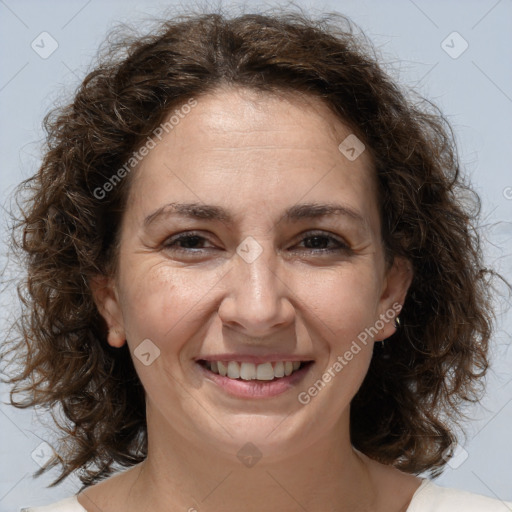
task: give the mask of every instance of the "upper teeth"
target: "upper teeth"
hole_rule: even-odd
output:
[[[275,378],[279,378],[284,376],[288,376],[300,367],[300,361],[288,361],[270,362],[259,364],[249,362],[225,361],[207,361],[206,366],[213,372],[234,379],[240,378],[244,380],[271,380]]]

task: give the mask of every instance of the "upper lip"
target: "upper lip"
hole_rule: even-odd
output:
[[[229,353],[222,354],[207,355],[195,358],[196,361],[226,361],[249,362],[256,364],[262,364],[268,362],[276,362],[280,361],[284,362],[289,361],[299,361],[303,362],[312,360],[314,359],[306,355],[290,354],[278,354],[256,355]]]

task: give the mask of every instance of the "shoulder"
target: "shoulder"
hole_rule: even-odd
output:
[[[87,512],[79,503],[76,496],[72,496],[64,499],[55,503],[49,505],[38,507],[34,507],[22,508],[19,512]]]
[[[512,502],[504,501],[473,493],[468,491],[451,488],[442,487],[427,479],[425,479],[415,493],[406,512],[512,512]]]

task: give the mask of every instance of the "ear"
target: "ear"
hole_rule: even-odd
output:
[[[103,275],[97,275],[90,279],[90,285],[94,301],[101,315],[105,320],[108,327],[108,331],[107,342],[113,347],[121,348],[125,343],[126,339],[122,314],[114,279]]]
[[[403,257],[395,256],[393,263],[389,268],[386,274],[378,308],[379,318],[385,324],[376,337],[376,341],[386,339],[396,332],[395,321],[399,314],[405,301],[406,296],[414,275],[412,265],[410,261]]]

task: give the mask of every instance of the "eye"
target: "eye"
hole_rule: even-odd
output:
[[[311,250],[315,252],[327,253],[340,252],[346,252],[350,251],[350,247],[344,242],[336,237],[335,237],[324,232],[313,232],[302,238],[300,243],[305,243],[307,250]]]
[[[204,242],[208,242],[206,238],[200,235],[193,232],[189,232],[173,236],[166,239],[162,245],[164,249],[180,252],[194,252],[192,253],[202,252],[205,250],[202,246]]]

